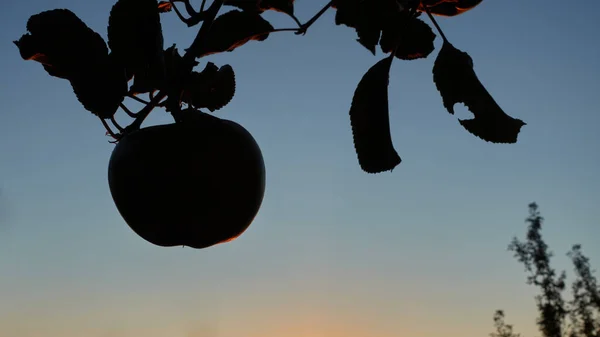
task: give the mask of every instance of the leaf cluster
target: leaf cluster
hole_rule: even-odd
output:
[[[522,120],[511,117],[505,113],[477,78],[472,59],[468,54],[454,47],[448,40],[437,24],[431,13],[434,9],[440,13],[452,6],[459,13],[476,6],[480,1],[463,2],[437,1],[406,1],[402,2],[394,0],[369,1],[353,0],[334,0],[332,6],[337,9],[335,20],[337,24],[354,28],[358,37],[357,41],[375,55],[377,47],[390,55],[378,62],[367,71],[359,83],[354,95],[350,116],[355,147],[360,165],[365,172],[376,173],[391,170],[401,162],[393,145],[389,129],[388,95],[381,92],[388,90],[389,74],[393,57],[404,60],[424,59],[432,53],[436,36],[431,28],[419,18],[419,11],[426,10],[443,39],[443,45],[434,63],[433,71],[433,80],[442,97],[443,104],[450,114],[454,114],[454,104],[463,103],[474,115],[473,119],[458,121],[470,133],[488,142],[497,143],[515,143],[521,128],[525,124]]]
[[[162,106],[175,117],[185,106],[196,110],[207,109],[212,112],[224,108],[234,97],[236,91],[235,74],[231,65],[218,66],[208,61],[201,71],[194,70],[203,56],[232,51],[251,41],[264,41],[275,31],[293,31],[302,35],[329,8],[335,9],[335,23],[355,30],[358,42],[375,56],[378,50],[387,55],[375,63],[364,75],[358,84],[352,99],[349,114],[353,140],[360,167],[367,173],[376,173],[393,170],[401,161],[391,139],[388,102],[389,73],[394,59],[414,60],[427,58],[434,50],[436,35],[431,27],[419,17],[426,12],[444,41],[434,63],[433,80],[449,113],[453,115],[455,103],[463,103],[474,115],[473,119],[458,121],[467,131],[486,141],[494,143],[515,143],[524,122],[506,114],[482,85],[474,71],[471,56],[451,45],[432,15],[455,16],[478,6],[482,0],[332,0],[310,20],[303,24],[295,17],[294,0],[214,0],[207,10],[203,1],[198,11],[188,0],[117,0],[110,12],[107,29],[108,38],[106,42],[71,11],[64,9],[50,10],[31,16],[27,23],[27,33],[15,42],[23,59],[40,62],[48,74],[69,81],[77,98],[87,110],[99,117],[109,133],[116,139],[139,127],[153,108]],[[175,45],[165,49],[160,15],[173,12],[190,27],[202,23],[197,37],[181,56]],[[298,24],[298,28],[275,29],[262,15],[266,11],[274,11],[286,14]],[[124,128],[116,123],[114,116],[120,107],[136,121]],[[147,104],[141,111],[133,112],[123,104],[126,97]],[[121,133],[114,133],[105,120],[110,120]],[[150,95],[148,101],[138,97],[144,94]],[[228,9],[222,14],[217,14],[222,7]],[[182,5],[185,9],[185,14],[177,8]]]

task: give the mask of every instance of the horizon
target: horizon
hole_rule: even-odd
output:
[[[99,120],[79,104],[68,81],[49,76],[38,62],[22,60],[13,42],[25,33],[29,16],[54,8],[69,8],[106,40],[108,15],[115,1],[34,0],[7,5],[1,16],[0,42],[3,111],[0,122],[0,282],[0,337],[138,337],[257,337],[285,335],[289,337],[439,337],[483,337],[494,331],[493,314],[499,308],[522,337],[537,337],[535,288],[526,284],[526,272],[506,248],[514,236],[525,237],[528,203],[536,201],[545,220],[542,234],[554,254],[552,265],[572,279],[572,267],[566,254],[573,244],[579,244],[593,266],[600,266],[600,178],[600,140],[597,96],[600,91],[600,46],[594,42],[600,23],[595,17],[600,3],[590,0],[587,7],[565,7],[556,0],[545,2],[546,6],[514,0],[485,0],[474,9],[452,18],[436,18],[450,42],[473,57],[476,75],[506,113],[525,122],[516,144],[491,144],[465,131],[457,121],[471,115],[461,103],[455,105],[456,115],[449,115],[432,80],[432,66],[443,41],[436,30],[435,49],[426,59],[392,62],[389,92],[391,138],[402,161],[393,171],[372,175],[361,171],[354,148],[348,113],[356,85],[371,66],[385,56],[379,49],[375,57],[356,41],[354,29],[334,24],[334,10],[329,10],[302,37],[290,32],[272,33],[264,42],[251,41],[234,51],[204,57],[195,69],[202,70],[206,62],[234,67],[237,93],[229,105],[211,114],[240,123],[254,136],[262,151],[266,167],[266,191],[262,206],[250,227],[237,240],[204,249],[156,247],[135,234],[122,219],[110,195],[107,179],[108,159],[114,147]],[[199,27],[187,28],[173,12],[161,14],[165,50],[175,42],[180,53],[189,46]],[[327,2],[297,0],[296,16],[304,23]],[[263,15],[275,28],[294,27],[294,22],[283,14],[270,12]],[[155,109],[143,126],[172,123],[172,118],[162,109]],[[126,125],[126,115],[119,110],[117,119]],[[126,100],[128,107],[139,108],[139,104]],[[434,28],[425,14],[420,18]]]

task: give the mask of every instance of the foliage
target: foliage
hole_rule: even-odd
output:
[[[452,46],[435,20],[434,15],[455,16],[476,7],[482,0],[332,0],[303,25],[294,14],[295,0],[215,0],[209,5],[203,0],[198,10],[189,0],[118,0],[112,8],[108,21],[108,42],[104,40],[68,9],[54,9],[31,16],[27,24],[27,33],[15,42],[23,59],[40,62],[49,75],[69,80],[78,99],[86,109],[98,117],[116,142],[137,129],[152,110],[160,106],[172,114],[176,122],[182,110],[190,108],[214,111],[225,107],[234,97],[236,91],[234,70],[230,65],[204,64],[203,72],[194,71],[199,59],[207,55],[232,51],[251,41],[264,41],[273,32],[292,31],[299,35],[305,34],[310,26],[331,8],[336,10],[335,23],[355,29],[360,44],[375,55],[378,47],[386,56],[367,71],[355,91],[350,110],[350,120],[353,138],[360,167],[368,173],[391,171],[401,161],[391,141],[388,102],[389,72],[393,59],[410,60],[426,58],[433,52],[436,35],[430,26],[419,18],[421,13],[427,14],[445,43],[435,61],[432,76],[446,108],[451,114],[455,103],[463,102],[474,115],[475,119],[458,121],[467,131],[486,141],[496,143],[515,143],[521,128],[526,123],[505,114],[477,78],[470,55]],[[165,50],[160,16],[173,11],[189,28],[202,23],[196,37],[182,57],[174,45]],[[269,10],[285,13],[298,24],[297,28],[276,29],[260,15]],[[119,107],[135,120],[125,128],[115,122],[114,115]],[[139,112],[132,112],[123,104],[125,97],[146,104]],[[140,98],[141,94],[149,94],[149,100]],[[233,8],[219,15],[221,8]],[[185,14],[177,8],[183,4]]]
[[[509,245],[509,250],[514,252],[515,258],[524,265],[525,269],[529,274],[526,282],[540,288],[541,293],[535,297],[539,316],[536,322],[543,337],[600,337],[600,288],[590,266],[589,259],[584,256],[580,244],[573,245],[571,250],[567,254],[573,263],[576,277],[571,286],[573,298],[569,302],[563,299],[566,275],[564,271],[559,274],[550,266],[552,253],[543,239],[541,232],[544,220],[539,211],[536,203],[530,203],[529,208],[529,216],[526,220],[529,224],[525,240],[522,241],[515,237]],[[498,331],[492,337],[517,337],[512,334],[512,326],[504,325],[503,311],[497,311],[494,320]]]
[[[497,330],[489,335],[492,337],[520,337],[520,334],[514,333],[513,330],[513,326],[509,324],[506,324],[504,319],[506,314],[501,310],[497,310],[494,315],[493,320],[494,318],[494,325]]]

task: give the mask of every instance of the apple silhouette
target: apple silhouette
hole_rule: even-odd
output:
[[[263,199],[265,188],[265,166],[260,148],[250,133],[237,123],[200,112],[194,112],[193,116],[174,123],[143,128],[129,133],[118,142],[111,155],[108,168],[108,179],[111,195],[120,214],[133,231],[149,242],[164,247],[183,245],[199,249],[234,240],[247,229],[257,214]]]

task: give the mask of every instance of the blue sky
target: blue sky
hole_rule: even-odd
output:
[[[391,336],[429,337],[440,336],[482,337],[492,331],[493,310],[504,309],[510,322],[526,336],[536,336],[534,290],[525,284],[525,272],[506,247],[513,235],[524,236],[528,202],[537,201],[547,221],[543,233],[556,254],[555,267],[572,270],[565,254],[573,243],[580,243],[594,266],[600,266],[600,251],[596,243],[600,233],[600,168],[598,95],[600,91],[600,48],[597,43],[599,2],[586,0],[573,7],[558,1],[485,0],[479,7],[457,17],[438,19],[451,43],[472,56],[480,80],[509,115],[526,121],[516,145],[496,145],[484,142],[463,130],[456,119],[467,116],[466,108],[456,105],[457,117],[446,113],[430,74],[437,51],[424,60],[393,63],[390,84],[390,114],[392,139],[403,161],[392,173],[369,175],[360,171],[353,148],[348,112],[354,88],[366,70],[379,59],[357,43],[353,29],[335,25],[331,10],[302,37],[289,33],[272,34],[265,42],[251,42],[233,52],[206,58],[218,65],[231,64],[237,75],[237,93],[231,104],[216,114],[244,125],[261,145],[267,168],[267,189],[262,208],[252,226],[236,241],[202,250],[155,247],[135,235],[121,219],[111,199],[107,183],[107,164],[112,148],[99,121],[79,105],[67,81],[49,77],[38,63],[22,60],[12,41],[24,34],[28,16],[52,8],[69,8],[104,37],[112,1],[34,0],[7,3],[0,14],[0,101],[0,154],[0,336],[228,337],[239,336]],[[176,42],[180,50],[187,47],[195,34],[171,14],[162,16],[166,47]],[[297,0],[296,13],[303,22],[312,16],[325,2]],[[279,13],[265,15],[276,28],[293,27],[293,21]],[[157,109],[145,125],[172,122],[165,112]],[[439,51],[442,39],[434,40]]]

